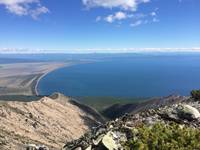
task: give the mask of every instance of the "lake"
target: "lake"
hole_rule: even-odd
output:
[[[161,55],[128,55],[120,57],[120,55],[117,57],[111,57],[104,59],[103,58],[88,64],[80,64],[69,67],[62,68],[54,71],[42,78],[38,86],[38,90],[41,95],[47,95],[51,94],[55,92],[60,92],[66,95],[71,96],[105,96],[128,97],[142,97],[163,96],[167,96],[173,94],[189,95],[190,91],[193,89],[200,89],[200,54],[166,55]]]

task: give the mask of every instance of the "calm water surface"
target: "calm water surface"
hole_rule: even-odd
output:
[[[119,57],[102,60],[101,61],[88,64],[81,64],[70,67],[62,68],[50,73],[41,80],[38,87],[39,93],[42,95],[48,95],[54,92],[60,92],[66,95],[73,96],[109,96],[132,97],[166,96],[172,94],[176,94],[189,95],[189,92],[193,89],[200,89],[200,55],[162,56],[142,56]]]

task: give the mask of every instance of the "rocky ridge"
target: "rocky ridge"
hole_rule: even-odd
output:
[[[172,104],[176,104],[188,99],[189,98],[185,96],[173,95],[169,95],[171,96],[163,97],[153,98],[146,101],[130,103],[126,104],[115,104],[103,110],[102,114],[107,118],[113,119],[118,118],[122,116],[127,113],[130,114],[136,114],[136,113],[150,109],[156,109],[160,107],[167,106]]]
[[[81,104],[70,98],[58,93],[56,93],[49,97],[44,97],[37,101],[26,102],[10,101],[1,101],[0,104],[0,150],[13,150],[26,149],[26,147],[37,149],[44,149],[48,148],[54,150],[60,149],[67,141],[70,141],[78,138],[85,133],[91,128],[95,126],[99,125],[99,122],[103,122],[101,115],[91,108]],[[42,146],[35,146],[40,145]]]
[[[186,127],[194,128],[200,130],[200,101],[194,101],[193,99],[184,97],[185,98],[175,103],[176,102],[166,105],[160,105],[159,107],[151,108],[145,110],[134,114],[127,114],[113,121],[108,121],[105,125],[101,125],[95,128],[90,132],[86,134],[79,139],[71,142],[66,143],[62,150],[120,150],[124,149],[122,144],[129,140],[134,139],[133,130],[138,130],[135,128],[139,125],[144,124],[150,127],[157,123],[161,123],[165,125],[174,123],[178,124],[181,128]]]

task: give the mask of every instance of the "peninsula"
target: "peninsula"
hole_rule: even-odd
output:
[[[5,64],[1,64],[0,67],[0,91],[0,95],[38,95],[37,88],[40,79],[50,72],[62,67],[72,65],[72,62],[32,62],[28,63],[23,63]]]

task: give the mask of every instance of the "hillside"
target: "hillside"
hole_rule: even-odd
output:
[[[187,97],[178,97],[180,98],[175,97],[173,98],[171,97],[164,100],[166,101],[158,104],[162,104],[152,108],[156,103],[149,102],[148,108],[137,112],[132,114],[134,107],[131,114],[127,114],[112,121],[106,123],[95,128],[91,131],[86,134],[79,139],[71,142],[66,143],[62,150],[149,150],[153,149],[162,150],[174,149],[183,150],[200,150],[200,101]]]
[[[44,97],[37,101],[25,102],[8,101],[4,101],[0,102],[0,150],[23,149],[29,144],[45,145],[51,149],[55,150],[59,149],[63,146],[66,141],[70,141],[78,138],[85,133],[94,126],[98,126],[99,122],[103,122],[102,117],[94,110],[69,98],[57,93],[49,97]]]
[[[4,96],[0,97],[3,101],[0,102],[0,149],[3,150],[17,149],[38,150],[56,150],[60,149],[65,150],[115,150],[120,149],[124,150],[151,149],[183,149],[200,150],[200,100],[191,98],[192,97],[176,96],[172,96],[154,99],[147,101],[139,102],[131,104],[116,104],[104,110],[104,115],[111,118],[118,117],[105,123],[103,117],[96,111],[86,105],[80,103],[74,99],[58,93],[56,93],[48,97],[26,97],[20,96],[16,97],[16,101],[9,101],[14,100],[15,96]],[[200,97],[200,93],[193,92],[191,96],[199,98]]]
[[[188,97],[176,95],[171,95],[167,97],[153,98],[148,100],[142,101],[137,101],[130,103],[124,103],[126,104],[118,103],[114,104],[102,110],[102,115],[105,117],[110,119],[114,119],[122,116],[126,114],[126,113],[130,114],[134,114],[139,112],[141,111],[145,111],[145,110],[158,108],[162,106],[165,106],[178,103],[183,101],[187,99],[188,99]]]

